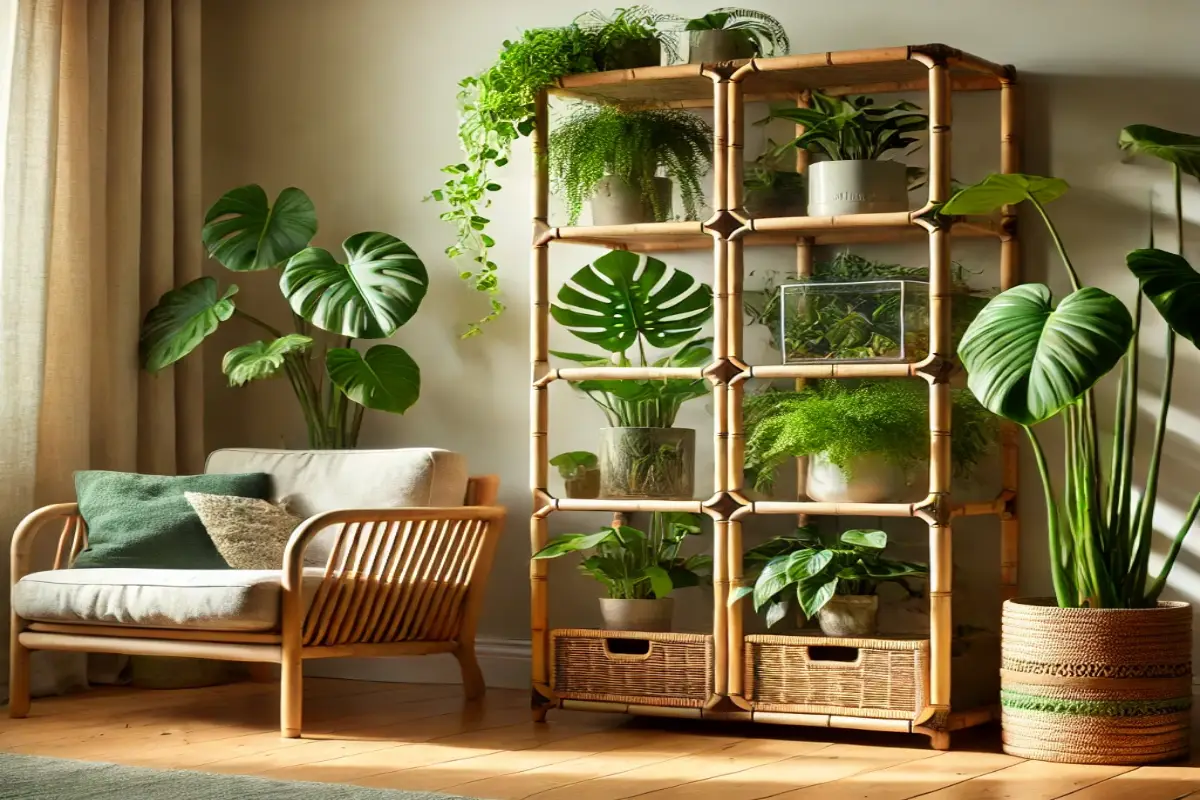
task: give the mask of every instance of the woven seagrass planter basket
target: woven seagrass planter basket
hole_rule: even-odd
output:
[[[1186,756],[1189,752],[1191,691],[1191,646],[1192,608],[1185,602],[1161,602],[1154,609],[1066,609],[1057,607],[1051,599],[1016,599],[1005,602],[1003,616],[1001,692],[1004,751],[1008,754],[1037,760],[1089,764],[1132,765],[1153,763]]]

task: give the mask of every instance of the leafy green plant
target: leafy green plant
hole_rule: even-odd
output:
[[[682,548],[688,537],[700,535],[701,531],[699,515],[682,513],[652,513],[649,531],[645,532],[628,526],[608,527],[592,534],[569,533],[556,537],[534,555],[533,559],[553,559],[567,554],[593,552],[585,556],[579,568],[582,572],[603,584],[613,599],[659,599],[667,597],[676,589],[701,585],[711,573],[712,557],[707,555],[682,556]]]
[[[587,366],[635,366],[628,353],[635,350],[639,367],[698,367],[712,361],[711,338],[694,338],[712,315],[712,289],[684,272],[670,269],[661,260],[624,251],[611,251],[577,272],[560,290],[550,310],[553,318],[579,339],[603,348],[605,355],[551,351],[554,356]],[[709,388],[706,380],[667,379],[659,380],[586,380],[571,384],[595,402],[613,427],[671,427],[683,402],[707,395]],[[656,359],[650,351],[670,351]]]
[[[834,595],[873,595],[880,583],[891,582],[900,583],[908,590],[907,579],[928,576],[928,565],[885,558],[883,552],[889,539],[883,530],[852,530],[842,533],[837,544],[826,545],[812,527],[803,527],[790,537],[777,537],[746,552],[743,557],[745,572],[741,585],[731,591],[728,602],[732,606],[746,596],[752,596],[755,611],[763,613],[769,627],[786,618],[794,601],[806,616],[813,618]]]
[[[687,220],[698,219],[705,200],[700,180],[712,163],[713,133],[711,126],[696,116],[681,110],[661,109],[638,111],[625,111],[610,105],[580,104],[565,123],[555,128],[549,139],[550,172],[555,189],[566,198],[570,225],[576,225],[584,203],[593,193],[598,182],[607,175],[616,176],[638,191],[645,205],[659,222],[667,219],[668,209],[662,206],[653,181],[661,170],[678,184]]]
[[[236,317],[269,334],[269,338],[235,348],[225,355],[222,368],[232,387],[282,374],[288,378],[304,413],[310,445],[315,448],[351,448],[357,443],[364,407],[403,414],[420,396],[420,368],[404,350],[392,344],[377,344],[362,352],[352,346],[355,339],[388,339],[417,312],[429,283],[424,265],[410,247],[392,235],[376,232],[357,233],[344,241],[345,261],[310,243],[317,230],[316,212],[310,198],[298,188],[284,189],[272,206],[260,185],[246,185],[227,192],[207,212],[201,237],[210,256],[233,272],[280,270],[279,284],[295,324],[295,333],[286,333],[235,306],[236,284],[220,292],[216,279],[204,276],[165,293],[144,320],[139,343],[142,367],[156,373],[188,355],[222,323]],[[340,346],[331,348],[319,330],[340,338]]]
[[[682,23],[682,17],[662,13],[644,5],[617,8],[610,16],[596,10],[583,13],[574,20],[580,28],[594,36],[593,48],[597,71],[646,66],[644,54],[653,54],[654,50],[645,50],[645,45],[652,43],[669,64],[679,60],[678,48],[673,33]]]
[[[470,259],[470,267],[460,271],[460,278],[489,297],[490,311],[484,318],[468,327],[464,337],[482,333],[481,325],[498,317],[505,308],[499,297],[498,265],[489,255],[496,241],[486,232],[490,220],[486,215],[494,193],[501,189],[494,172],[507,164],[514,141],[533,132],[535,124],[534,111],[537,94],[564,76],[606,69],[621,48],[636,39],[670,40],[655,27],[660,16],[642,6],[619,10],[611,20],[593,12],[563,27],[527,30],[517,39],[505,41],[495,62],[481,73],[463,79],[459,84],[458,102],[460,114],[458,137],[465,160],[442,168],[449,176],[441,186],[433,190],[429,197],[449,207],[440,218],[456,225],[457,239],[445,252],[453,260]]]
[[[786,55],[790,49],[790,43],[786,31],[780,22],[773,16],[756,10],[732,7],[721,7],[697,18],[686,21],[685,30],[692,33],[692,40],[694,45],[697,32],[713,30],[726,30],[735,33],[753,54],[764,56]]]
[[[1173,538],[1162,567],[1154,577],[1150,571],[1151,540],[1173,382],[1177,335],[1196,343],[1200,276],[1182,256],[1152,247],[1131,251],[1125,261],[1142,288],[1132,314],[1119,299],[1100,289],[1083,285],[1062,239],[1044,206],[1068,191],[1061,179],[1024,175],[994,175],[957,193],[940,210],[947,215],[990,213],[1003,205],[1029,202],[1045,222],[1073,290],[1056,304],[1049,288],[1041,284],[1022,284],[996,296],[969,328],[960,348],[971,390],[990,411],[1023,427],[1032,446],[1043,487],[1048,519],[1050,563],[1056,599],[1059,607],[1135,608],[1154,607],[1200,507],[1198,494]],[[1140,498],[1133,493],[1138,423],[1139,334],[1144,295],[1167,323],[1162,389],[1150,460]],[[1123,129],[1119,142],[1127,151],[1154,156],[1171,163],[1174,176],[1176,229],[1179,251],[1183,250],[1182,175],[1200,178],[1200,137],[1139,125]],[[1094,385],[1121,363],[1112,441],[1105,458]],[[1035,426],[1060,415],[1065,421],[1065,465],[1057,488]]]
[[[925,462],[929,453],[928,402],[923,382],[892,380],[864,383],[849,389],[840,381],[824,381],[801,391],[770,391],[747,397],[744,404],[744,421],[746,433],[745,470],[759,491],[768,491],[772,487],[775,470],[787,460],[798,457],[820,455],[844,471],[855,457],[869,453],[877,454],[904,470]],[[968,473],[990,448],[996,423],[965,389],[952,392],[951,455],[956,471]]]
[[[588,470],[597,469],[599,464],[597,456],[593,453],[586,451],[570,451],[559,454],[549,460],[549,465],[557,468],[561,477],[565,480],[571,480],[579,478]]]
[[[806,182],[803,175],[784,163],[784,149],[772,140],[768,140],[766,149],[752,162],[746,166],[743,182],[743,188],[747,195],[754,192],[771,191],[789,191],[800,195],[804,194]]]
[[[889,106],[877,106],[872,98],[864,96],[832,97],[813,91],[809,107],[775,106],[763,123],[778,118],[805,126],[805,132],[783,147],[801,148],[833,160],[877,160],[894,151],[907,150],[920,141],[909,134],[927,129],[928,116],[915,104],[903,100]]]

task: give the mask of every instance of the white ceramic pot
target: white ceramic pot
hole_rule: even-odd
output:
[[[810,165],[807,172],[808,188],[808,216],[822,216],[908,211],[907,168],[903,163],[887,160],[819,161]]]
[[[717,63],[751,58],[756,54],[753,44],[748,41],[745,35],[741,35],[737,32],[725,29],[697,31],[691,34],[689,52],[689,63]]]
[[[906,486],[906,477],[903,471],[877,454],[868,453],[857,456],[848,463],[845,471],[822,456],[815,456],[809,459],[806,492],[810,499],[819,502],[860,503],[873,503],[894,501],[901,495]]]
[[[818,611],[817,620],[822,631],[826,636],[843,637],[871,636],[876,632],[879,598],[875,595],[835,595]]]
[[[673,598],[653,599],[624,599],[602,598],[600,604],[605,629],[615,631],[668,632],[672,629],[673,609]]]
[[[645,202],[639,190],[620,177],[609,175],[597,182],[591,201],[593,225],[601,226],[648,223],[657,221],[653,204]],[[655,191],[665,219],[670,219],[673,188],[672,180],[656,176],[654,183]]]

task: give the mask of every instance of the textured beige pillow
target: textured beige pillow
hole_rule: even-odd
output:
[[[288,512],[284,504],[276,505],[264,500],[233,496],[185,492],[185,497],[195,510],[219,553],[232,568],[250,570],[277,570],[282,568],[284,550],[290,535],[303,519]]]

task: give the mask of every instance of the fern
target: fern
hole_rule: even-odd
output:
[[[732,7],[723,7],[714,10],[703,16],[688,21],[684,30],[691,32],[693,46],[697,35],[700,31],[711,30],[725,30],[736,31],[753,49],[756,55],[765,56],[787,55],[790,50],[790,42],[784,27],[775,17],[757,10]]]

